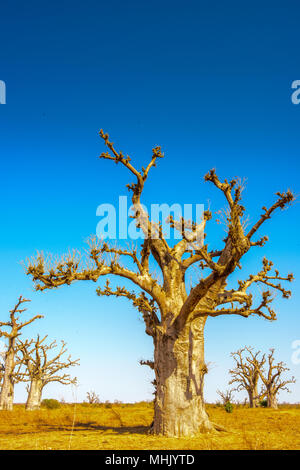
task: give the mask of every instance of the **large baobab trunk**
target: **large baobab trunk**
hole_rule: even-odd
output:
[[[154,366],[156,377],[156,390],[155,411],[153,433],[176,437],[194,435],[200,432],[206,432],[214,429],[205,410],[203,394],[204,376],[207,371],[204,359],[204,328],[205,320],[199,319],[191,325],[186,325],[184,329],[179,335],[169,336],[165,334],[155,337]]]
[[[4,381],[3,384],[0,399],[0,410],[6,410],[10,411],[13,410],[14,394],[14,384],[10,377],[8,377],[7,381]]]
[[[5,368],[2,387],[0,397],[0,410],[13,410],[14,390],[14,382],[12,377],[12,373],[14,368],[14,352],[7,353],[5,364]]]
[[[9,382],[9,390],[7,398],[7,406],[3,409],[11,410],[9,411],[13,410],[14,396],[14,383],[11,379]]]
[[[26,404],[26,410],[33,410],[40,409],[43,385],[41,380],[37,379],[33,379],[31,382],[28,396]]]
[[[256,408],[258,406],[257,403],[257,399],[254,398],[254,394],[250,391],[249,393],[248,391],[249,399],[249,407],[252,408]]]
[[[259,406],[259,394],[257,389],[257,385],[254,389],[253,394],[253,408],[255,408]]]
[[[257,388],[253,390],[248,390],[249,400],[249,404],[250,408],[254,408],[258,407],[259,401]]]
[[[267,407],[269,408],[278,409],[277,398],[276,400],[276,395],[271,392],[268,392],[267,397]]]

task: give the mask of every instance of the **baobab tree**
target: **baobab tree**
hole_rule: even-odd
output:
[[[260,377],[259,373],[265,362],[265,358],[259,359],[260,351],[254,353],[251,347],[244,347],[244,348],[232,353],[231,355],[235,361],[235,368],[230,370],[229,373],[231,374],[232,378],[229,384],[238,384],[234,390],[238,392],[244,390],[248,393],[249,399],[249,404],[250,408],[254,408],[258,406],[261,396],[258,391],[258,382]]]
[[[231,390],[227,389],[227,390],[223,392],[219,390],[217,390],[217,394],[219,395],[222,400],[223,405],[225,405],[228,403],[232,403],[232,402],[234,398],[234,394],[233,396],[234,390]]]
[[[57,347],[56,340],[49,344],[45,344],[46,336],[42,339],[38,335],[36,340],[32,340],[23,342],[19,339],[19,353],[21,356],[20,361],[25,364],[27,371],[21,374],[23,381],[29,380],[30,382],[27,401],[25,406],[26,410],[32,410],[39,409],[41,404],[42,393],[45,386],[51,382],[57,382],[65,385],[72,384],[76,384],[77,378],[72,378],[68,373],[61,374],[61,371],[68,368],[79,364],[79,359],[73,361],[69,355],[66,360],[61,358],[67,352],[66,343],[62,341],[61,347],[57,354],[50,358],[48,353]]]
[[[100,404],[100,400],[99,395],[97,395],[95,391],[92,390],[86,394],[88,401],[89,404]]]
[[[241,203],[242,185],[237,179],[221,181],[213,168],[206,174],[205,181],[211,183],[223,194],[228,205],[226,216],[227,230],[221,249],[211,250],[203,243],[205,227],[212,215],[208,209],[204,211],[202,220],[194,222],[169,218],[170,228],[177,230],[181,239],[173,243],[168,243],[160,224],[151,220],[141,200],[143,189],[151,169],[163,155],[160,147],[154,147],[150,163],[139,171],[132,165],[130,157],[117,150],[107,135],[101,129],[100,136],[109,150],[99,157],[123,165],[135,178],[135,182],[126,186],[132,194],[133,214],[137,228],[145,235],[141,246],[127,249],[113,246],[95,237],[89,238],[88,253],[85,259],[75,251],[54,261],[39,253],[27,263],[27,272],[33,279],[36,289],[41,291],[71,284],[76,281],[97,281],[104,276],[112,275],[132,281],[139,291],[131,291],[122,285],[112,290],[109,283],[97,289],[98,295],[111,295],[127,297],[136,306],[143,316],[146,333],[154,339],[154,367],[156,386],[156,392],[153,433],[169,436],[188,436],[215,429],[206,412],[203,396],[204,377],[207,371],[204,355],[204,328],[208,317],[236,315],[246,318],[252,315],[275,321],[276,315],[271,306],[273,300],[272,291],[280,291],[285,298],[291,294],[282,287],[279,281],[292,281],[293,275],[282,276],[276,271],[272,273],[272,263],[264,258],[262,269],[230,290],[226,288],[230,275],[241,266],[241,258],[254,247],[261,247],[269,240],[266,236],[254,241],[257,231],[272,215],[276,210],[286,208],[295,199],[291,191],[277,193],[275,202],[268,208],[263,207],[263,213],[247,233],[244,222],[245,209]],[[186,273],[193,265],[199,271],[199,278],[190,289],[186,284]],[[267,287],[258,301],[253,297],[250,291],[253,286],[259,284]],[[161,281],[153,274],[152,263],[156,263],[161,275]],[[120,259],[129,261],[124,267]]]
[[[30,324],[37,319],[44,318],[40,315],[37,315],[29,320],[22,323],[16,315],[22,313],[28,309],[24,308],[19,308],[25,303],[31,301],[20,296],[16,305],[10,312],[10,321],[6,322],[0,322],[0,337],[4,337],[7,338],[8,342],[7,348],[5,352],[3,380],[0,397],[0,410],[13,410],[14,388],[16,381],[20,380],[19,371],[20,373],[21,362],[15,357],[18,350],[17,341],[21,331],[24,327]],[[9,331],[6,331],[2,328],[9,328]]]
[[[296,382],[295,378],[293,377],[290,379],[282,379],[282,373],[291,370],[285,366],[287,365],[283,362],[274,363],[274,349],[270,349],[270,353],[268,356],[267,362],[264,354],[263,359],[267,366],[267,370],[265,370],[261,367],[258,367],[257,370],[262,381],[264,386],[263,393],[267,400],[267,407],[278,409],[277,399],[277,396],[280,391],[290,391],[287,384],[292,384]]]

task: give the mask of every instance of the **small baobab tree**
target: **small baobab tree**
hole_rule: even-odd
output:
[[[20,373],[21,362],[15,357],[18,350],[17,339],[21,334],[21,330],[26,326],[30,324],[37,319],[44,318],[40,315],[37,315],[29,320],[22,323],[17,315],[22,313],[28,309],[24,308],[19,308],[25,303],[30,301],[20,296],[18,301],[14,308],[10,312],[10,320],[6,322],[0,322],[0,336],[5,337],[8,342],[7,348],[5,352],[3,377],[0,398],[0,410],[13,410],[14,388],[16,381],[20,380],[19,371]],[[2,328],[7,328],[7,331]],[[18,370],[15,370],[17,366]]]
[[[95,391],[92,390],[86,394],[87,398],[89,404],[100,404],[100,400],[99,395],[97,395]]]
[[[219,390],[217,390],[217,393],[220,397],[222,401],[223,405],[225,405],[228,403],[232,403],[234,398],[234,394],[233,396],[234,391],[232,390],[227,389],[227,390],[223,392]]]
[[[281,375],[290,370],[284,362],[274,363],[274,349],[270,349],[270,353],[268,356],[267,361],[264,354],[263,359],[265,360],[267,367],[265,371],[262,367],[258,368],[258,372],[263,383],[263,395],[266,396],[267,402],[267,407],[278,409],[277,396],[280,391],[285,391],[290,392],[288,385],[296,382],[295,378],[285,379]]]
[[[247,392],[249,397],[249,404],[250,408],[254,408],[258,406],[260,398],[258,390],[258,384],[260,376],[259,371],[263,366],[265,362],[264,358],[259,359],[260,352],[254,353],[252,348],[248,347],[243,348],[231,354],[235,362],[235,368],[228,370],[232,378],[228,384],[235,384],[236,388],[233,390],[238,392],[243,390]]]
[[[107,135],[101,130],[100,135],[108,149],[99,157],[125,167],[135,178],[134,183],[127,186],[132,195],[133,218],[144,239],[140,246],[126,248],[113,246],[94,237],[89,240],[87,258],[81,257],[75,251],[54,261],[39,253],[27,263],[27,272],[33,279],[36,289],[41,291],[71,284],[77,281],[91,281],[96,282],[104,276],[111,275],[129,280],[136,286],[137,292],[122,286],[112,289],[109,284],[97,290],[98,295],[110,295],[129,298],[143,315],[146,333],[152,337],[154,346],[154,367],[156,390],[153,433],[169,436],[188,436],[215,429],[206,412],[203,395],[204,377],[207,371],[204,355],[204,330],[207,319],[220,316],[237,315],[246,319],[253,315],[275,321],[276,315],[271,306],[273,299],[272,291],[281,291],[284,297],[289,297],[290,292],[281,287],[280,281],[292,281],[293,275],[282,276],[276,271],[272,274],[272,263],[264,258],[262,270],[228,290],[227,285],[233,272],[240,267],[243,256],[250,250],[263,246],[268,241],[266,236],[254,241],[254,237],[260,228],[277,210],[286,208],[295,199],[291,191],[278,193],[275,201],[269,208],[263,207],[263,212],[255,224],[247,232],[244,223],[245,208],[241,203],[243,186],[237,179],[221,181],[214,170],[208,172],[204,178],[224,195],[228,208],[226,214],[227,234],[220,247],[211,250],[204,242],[206,225],[213,216],[209,210],[204,211],[202,219],[196,222],[185,220],[182,216],[176,221],[171,215],[168,220],[171,228],[179,235],[179,241],[168,242],[161,225],[151,219],[141,200],[144,187],[150,171],[163,156],[160,147],[154,147],[150,163],[139,172],[131,162],[130,157],[117,150]],[[191,287],[186,281],[187,272],[190,267],[195,267],[199,275]],[[266,286],[260,298],[254,298],[251,292],[254,285]],[[160,279],[154,273],[154,263],[160,272]]]
[[[56,340],[49,344],[45,344],[46,336],[42,339],[38,336],[36,340],[26,341],[23,342],[19,340],[19,350],[20,360],[26,367],[27,371],[21,374],[23,381],[29,381],[28,394],[26,405],[26,410],[34,410],[40,408],[43,389],[48,384],[52,382],[57,382],[65,385],[77,383],[77,379],[72,377],[68,374],[61,374],[60,371],[79,364],[79,359],[73,361],[69,355],[65,360],[61,358],[66,352],[66,343],[62,341],[61,347],[57,353],[51,359],[48,353],[57,347]]]

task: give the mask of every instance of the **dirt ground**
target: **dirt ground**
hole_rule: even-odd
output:
[[[205,450],[238,449],[262,450],[269,449],[300,449],[300,406],[282,406],[277,410],[266,409],[262,408],[252,409],[240,406],[234,408],[233,413],[226,413],[223,407],[215,405],[206,405],[211,421],[225,427],[226,431],[200,435],[192,438],[168,438],[149,435],[148,430],[153,418],[153,408],[151,403],[138,403],[134,404],[109,404],[96,405],[78,404],[74,405],[66,404],[55,410],[42,409],[37,411],[25,411],[24,405],[15,405],[13,412],[0,411],[0,450],[18,449],[35,450],[133,450],[201,449]]]

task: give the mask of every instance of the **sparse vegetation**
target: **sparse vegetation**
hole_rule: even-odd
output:
[[[232,413],[233,412],[233,408],[234,408],[232,403],[229,401],[227,401],[224,407],[226,412],[228,413]]]
[[[103,403],[96,407],[77,404],[75,414],[75,405],[66,404],[56,409],[42,408],[29,413],[25,411],[24,405],[15,405],[14,411],[2,411],[0,417],[0,449],[23,449],[52,450],[69,449],[71,431],[75,430],[72,435],[71,450],[80,449],[89,449],[93,450],[102,449],[110,450],[133,449],[179,449],[186,450],[201,449],[205,450],[236,449],[249,449],[253,450],[278,449],[282,450],[295,449],[300,450],[300,405],[279,405],[278,410],[258,408],[254,409],[240,405],[235,407],[233,413],[226,413],[223,406],[207,405],[207,410],[211,420],[218,423],[226,428],[228,432],[203,434],[190,438],[181,437],[173,438],[149,435],[149,427],[153,419],[153,403],[142,402],[133,404],[112,404],[114,412]],[[122,426],[119,417],[115,414],[118,413],[122,421]]]
[[[61,407],[61,405],[59,401],[55,399],[43,399],[41,403],[41,405],[43,408],[52,409],[57,409]]]
[[[260,407],[265,408],[269,405],[268,404],[267,399],[264,399],[259,402]]]

